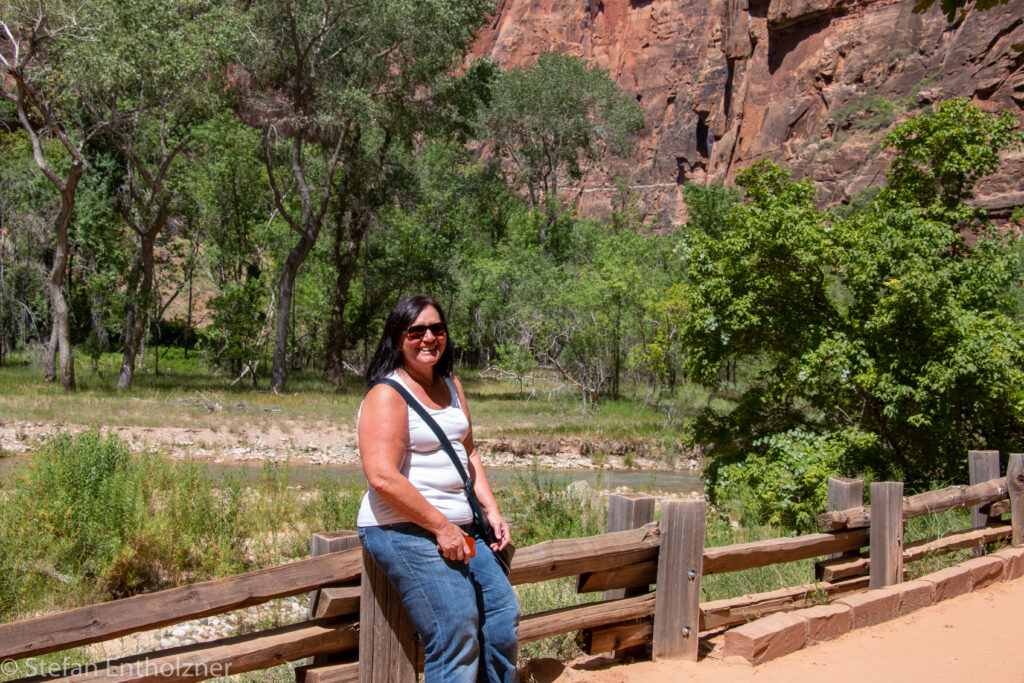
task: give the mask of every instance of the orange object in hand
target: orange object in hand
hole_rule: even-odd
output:
[[[475,538],[465,534],[464,538],[469,548],[469,553],[468,557],[475,557],[476,553],[475,546]]]

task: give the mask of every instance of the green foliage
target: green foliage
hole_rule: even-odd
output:
[[[897,112],[897,104],[880,95],[871,92],[853,100],[844,106],[836,109],[829,114],[829,118],[835,122],[837,129],[842,130],[850,129],[854,130],[877,131],[888,127],[893,121]]]
[[[581,160],[594,161],[600,159],[604,147],[614,155],[622,155],[628,150],[631,137],[644,127],[644,114],[636,102],[624,94],[602,69],[588,67],[581,59],[570,55],[550,52],[540,55],[535,66],[514,68],[503,74],[493,86],[491,104],[485,116],[485,123],[494,141],[495,149],[515,170],[516,183],[526,185],[533,208],[541,207],[549,197],[558,197],[561,176],[576,180],[582,176]]]
[[[740,202],[740,194],[737,188],[718,184],[704,185],[688,182],[683,186],[683,196],[686,204],[688,217],[686,228],[690,230],[699,230],[711,237],[716,237],[720,235],[726,224],[726,214],[730,208]]]
[[[767,525],[811,533],[816,527],[817,516],[827,508],[827,477],[842,477],[856,471],[865,454],[874,448],[876,437],[851,427],[831,433],[817,434],[799,429],[767,437],[754,443],[757,452],[748,455],[743,462],[728,465],[713,473],[716,500],[738,501],[742,523],[746,526]]]
[[[747,201],[729,212],[725,235],[713,241],[700,232],[688,233],[680,252],[689,272],[685,289],[690,308],[682,326],[687,367],[695,379],[727,392],[733,386],[720,380],[720,367],[743,360],[752,371],[731,410],[706,410],[694,423],[696,442],[714,444],[711,454],[721,466],[747,461],[750,469],[732,471],[752,481],[776,459],[792,459],[793,440],[825,438],[840,459],[828,463],[903,478],[912,486],[958,476],[966,448],[1011,448],[1024,434],[1023,397],[1018,387],[1024,363],[1024,335],[1009,315],[1013,292],[1019,288],[1020,270],[1013,251],[976,210],[961,204],[983,171],[993,171],[998,149],[1017,144],[1003,117],[982,114],[956,100],[897,128],[887,139],[898,149],[888,183],[868,209],[841,221],[817,209],[810,181],[790,182],[786,171],[763,161],[737,176]],[[781,522],[799,524],[799,514],[787,512]],[[838,438],[851,428],[864,439]],[[974,233],[969,244],[962,235],[968,224]],[[783,433],[786,443],[771,441]],[[813,474],[825,477],[826,467]]]
[[[963,97],[940,103],[933,112],[907,121],[885,137],[885,144],[892,147],[897,154],[888,173],[888,184],[878,198],[891,207],[909,204],[926,210],[929,217],[948,222],[983,219],[983,212],[965,205],[978,181],[998,169],[1000,152],[1020,149],[1024,134],[1013,131],[1017,124],[1012,112],[1006,111],[997,116],[984,113]]]

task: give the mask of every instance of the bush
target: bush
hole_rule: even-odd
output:
[[[713,492],[716,501],[737,501],[740,508],[741,520],[745,526],[770,525],[798,531],[812,531],[816,526],[817,516],[826,510],[828,477],[850,476],[855,466],[874,445],[874,435],[849,428],[839,432],[823,435],[814,435],[798,429],[765,438],[756,443],[762,452],[748,455],[744,461],[721,467]]]

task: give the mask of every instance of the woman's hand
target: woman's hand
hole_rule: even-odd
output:
[[[491,513],[487,513],[488,520],[499,542],[490,544],[491,550],[498,551],[503,549],[510,543],[510,527],[503,517],[498,511]]]
[[[470,558],[470,550],[464,534],[460,528],[448,521],[447,525],[442,527],[439,531],[435,531],[435,537],[437,541],[438,548],[442,556],[451,561],[468,563]]]

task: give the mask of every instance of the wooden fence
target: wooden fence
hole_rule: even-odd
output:
[[[900,482],[872,483],[870,507],[861,505],[862,483],[849,479],[829,481],[829,510],[819,517],[821,533],[718,547],[704,547],[705,504],[701,501],[664,500],[660,523],[654,523],[654,499],[643,496],[611,496],[607,534],[584,538],[552,540],[518,550],[512,568],[511,583],[522,584],[575,576],[579,592],[604,591],[601,601],[523,616],[518,634],[521,644],[577,630],[584,650],[594,653],[651,645],[653,658],[697,658],[700,634],[721,630],[770,613],[798,609],[838,595],[902,581],[904,563],[972,546],[983,552],[986,543],[1010,537],[1014,546],[1024,545],[1024,455],[1010,455],[1007,477],[1000,477],[997,451],[970,452],[972,483],[904,498]],[[309,620],[293,625],[46,673],[76,682],[109,677],[124,681],[193,681],[256,670],[306,659],[296,670],[299,683],[339,683],[343,681],[413,681],[422,659],[413,633],[389,585],[362,552],[352,531],[315,535],[312,558],[273,568],[0,625],[0,660],[7,661],[51,653],[312,591]],[[702,577],[821,556],[816,583],[710,602],[700,602]],[[972,507],[972,527],[943,537],[903,544],[903,521],[913,516]]]

